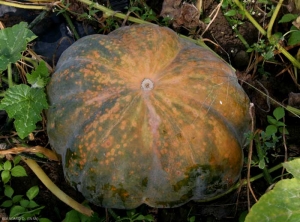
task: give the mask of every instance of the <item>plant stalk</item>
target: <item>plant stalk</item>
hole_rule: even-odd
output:
[[[273,13],[269,23],[268,25],[267,32],[267,38],[270,39],[271,39],[272,35],[272,31],[274,23],[278,15],[278,14],[283,2],[283,0],[279,0]]]
[[[12,78],[12,65],[10,62],[7,67],[8,82],[8,86],[11,87],[14,85]]]
[[[14,2],[9,2],[0,0],[0,5],[5,5],[17,8],[29,9],[38,10],[50,10],[50,7],[43,5],[29,5],[21,4]]]
[[[32,64],[35,69],[38,67],[38,63],[36,59],[25,56],[22,56],[22,59],[27,62],[31,64],[31,66]]]
[[[55,185],[36,162],[36,161],[22,157],[22,159],[31,169],[42,182],[55,196],[68,205],[79,212],[90,217],[93,213],[93,211],[79,203],[66,194]]]
[[[76,30],[76,29],[69,16],[66,12],[63,12],[62,14],[64,17],[66,21],[74,36],[76,40],[80,39],[80,37],[77,31]]]
[[[249,20],[256,28],[262,35],[266,35],[266,32],[260,25],[251,15],[244,7],[240,2],[239,0],[233,0],[238,7],[243,11],[245,15]]]
[[[48,13],[48,11],[43,11],[28,25],[28,29],[31,29],[36,25],[42,21],[40,20],[43,20],[46,16]]]

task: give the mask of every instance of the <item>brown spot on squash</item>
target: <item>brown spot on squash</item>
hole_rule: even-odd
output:
[[[110,135],[110,136],[107,137],[104,141],[103,143],[102,141],[102,147],[106,148],[110,148],[113,144],[114,140],[114,137]]]

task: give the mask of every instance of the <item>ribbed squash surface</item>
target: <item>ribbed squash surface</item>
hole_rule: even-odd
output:
[[[110,208],[134,208],[144,203],[154,207],[173,207],[181,205],[191,200],[206,200],[225,191],[233,185],[239,177],[243,161],[242,146],[244,135],[249,129],[248,98],[238,83],[234,71],[224,62],[208,50],[178,37],[176,33],[169,29],[152,25],[137,25],[118,29],[107,35],[92,35],[80,39],[64,52],[59,61],[48,88],[48,94],[51,106],[48,112],[48,132],[50,144],[61,155],[66,179],[91,202],[97,205]]]

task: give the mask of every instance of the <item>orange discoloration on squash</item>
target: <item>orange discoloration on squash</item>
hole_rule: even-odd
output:
[[[107,36],[95,35],[83,38],[76,43],[62,55],[49,85],[48,92],[51,106],[48,112],[48,133],[51,145],[62,157],[66,179],[84,194],[86,198],[95,204],[106,207],[123,208],[134,208],[143,203],[156,207],[170,207],[182,205],[192,199],[205,200],[227,190],[239,177],[243,157],[242,153],[243,135],[249,128],[248,104],[249,100],[239,85],[232,69],[208,50],[181,39],[169,29],[156,26],[142,25],[118,29]],[[149,85],[141,85],[146,78]]]

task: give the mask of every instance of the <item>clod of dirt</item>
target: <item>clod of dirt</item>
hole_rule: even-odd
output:
[[[162,9],[160,15],[165,18],[169,17],[174,28],[184,27],[190,29],[192,29],[198,27],[203,27],[204,23],[199,19],[200,17],[200,11],[192,4],[191,4],[184,2],[183,1],[182,5],[180,0],[165,0],[163,4]]]
[[[291,107],[298,108],[299,110],[300,106],[300,93],[296,93],[290,92],[288,96],[289,96],[288,101],[288,105],[293,106]]]

